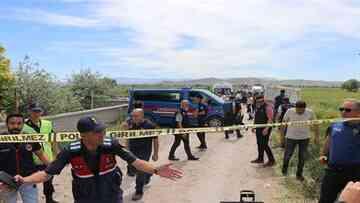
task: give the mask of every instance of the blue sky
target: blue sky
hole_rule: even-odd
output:
[[[344,80],[350,78],[360,78],[360,5],[357,1],[343,0],[322,1],[318,0],[301,1],[251,0],[196,0],[155,0],[149,1],[139,0],[0,0],[0,19],[1,25],[0,42],[7,50],[7,55],[12,61],[13,69],[25,55],[29,55],[45,69],[60,78],[65,78],[82,68],[89,68],[111,77],[164,78],[191,78],[214,77],[228,78],[235,77],[272,77],[281,79]]]

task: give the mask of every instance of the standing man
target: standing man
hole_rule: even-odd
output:
[[[132,177],[134,177],[136,175],[136,171],[135,168],[130,165],[127,165],[127,176]],[[144,104],[143,101],[137,100],[135,100],[133,105],[133,109],[143,109]],[[132,122],[132,117],[131,115],[127,117],[126,122],[122,123],[121,128],[127,129],[128,128],[128,124]]]
[[[49,164],[48,160],[42,151],[39,143],[0,143],[0,170],[5,172],[12,176],[19,174],[23,176],[27,176],[32,174],[36,172],[37,168],[34,162],[33,157],[33,153],[41,160],[45,163]],[[17,201],[18,194],[20,194],[21,198],[24,203],[38,203],[38,192],[37,187],[34,183],[29,184],[25,184],[21,185],[17,191],[11,190],[7,186],[0,182],[0,203],[2,199],[7,203],[16,203]],[[9,114],[6,119],[7,132],[1,133],[1,135],[5,135],[9,134],[13,135],[20,134],[22,130],[24,123],[24,117],[20,114]]]
[[[359,120],[340,122],[333,123],[327,130],[327,136],[320,160],[324,165],[327,161],[328,166],[325,170],[325,174],[321,186],[321,191],[319,203],[333,203],[339,194],[349,181],[354,181],[352,182],[360,181],[360,100],[348,99],[343,103],[339,109],[342,118],[359,118]]]
[[[152,153],[152,148],[154,148],[154,152],[152,158],[153,161],[158,161],[159,143],[158,137],[144,137],[146,138],[128,139],[128,146],[130,151],[141,160],[149,161]],[[125,123],[126,129],[130,130],[149,129],[155,129],[156,127],[152,122],[144,118],[144,112],[142,108],[137,108],[132,111],[131,118],[128,122]],[[144,186],[150,183],[151,174],[145,173],[141,171],[136,171],[135,169],[136,173],[136,188],[135,186],[136,191],[132,198],[133,201],[141,200],[143,196],[143,190]],[[132,167],[134,166],[128,165]]]
[[[278,122],[283,122],[283,120],[284,116],[289,109],[293,107],[295,107],[290,103],[290,99],[288,97],[284,97],[283,100],[283,104],[280,105],[277,111],[276,120]],[[284,126],[280,131],[280,146],[281,148],[285,148],[285,138],[287,130],[287,126]]]
[[[23,129],[23,133],[32,134],[40,133],[43,134],[50,134],[54,132],[52,122],[41,118],[44,112],[42,108],[36,103],[34,103],[29,106],[29,113],[30,117],[26,121]],[[46,203],[56,203],[59,202],[53,199],[53,193],[55,192],[53,184],[53,179],[49,179],[48,181],[43,183],[43,194],[45,195]],[[50,162],[54,160],[54,156],[56,156],[58,150],[57,149],[56,143],[49,142],[40,143],[42,149]],[[34,160],[39,170],[44,170],[47,165],[42,162],[34,155]]]
[[[199,127],[206,127],[206,119],[208,111],[208,106],[202,95],[198,94],[196,97],[196,101],[198,104],[198,121]],[[205,132],[200,132],[196,134],[200,142],[200,146],[196,147],[199,148],[200,150],[204,150],[207,149],[206,139],[205,136]]]
[[[231,125],[241,125],[243,124],[242,119],[242,111],[241,104],[240,100],[236,99],[235,97],[231,97],[232,107],[233,113],[232,111],[231,117],[229,123]],[[229,139],[229,133],[233,133],[234,131],[232,130],[228,130],[230,131],[225,131],[225,139]],[[237,137],[237,138],[241,138],[242,136],[240,129],[236,129],[238,130],[235,130]]]
[[[252,93],[250,92],[248,92],[247,107],[247,112],[249,116],[248,120],[250,121],[251,120],[254,118],[255,103],[255,99]]]
[[[199,160],[199,158],[195,157],[191,152],[189,138],[189,134],[188,133],[184,134],[178,134],[174,135],[175,139],[173,144],[170,150],[168,160],[178,161],[179,159],[175,157],[175,152],[176,150],[179,146],[181,142],[182,141],[184,145],[184,149],[187,155],[189,161],[190,160]],[[176,128],[188,128],[192,127],[190,123],[189,116],[189,101],[187,100],[182,100],[180,104],[180,108],[178,112],[176,112],[175,117]]]
[[[269,146],[269,136],[270,138],[272,128],[270,127],[265,127],[260,128],[257,128],[252,131],[256,133],[257,144],[258,148],[258,157],[254,160],[251,161],[251,163],[257,163],[261,164],[264,163],[264,153],[265,151],[268,157],[268,162],[263,166],[266,167],[270,167],[274,165],[275,165],[275,159],[272,152],[270,147]],[[260,95],[256,96],[256,105],[254,123],[257,124],[270,124],[272,123],[273,113],[273,109],[271,105],[267,103],[265,103],[265,100],[263,95]]]
[[[279,95],[275,97],[274,104],[274,118],[276,118],[278,111],[277,113],[279,106],[283,103],[283,99],[285,96],[285,89],[281,89],[280,92],[280,94]]]
[[[307,150],[310,139],[310,126],[288,126],[286,136],[286,144],[284,157],[283,161],[282,174],[286,177],[288,170],[289,162],[297,145],[298,145],[299,154],[298,159],[298,163],[296,177],[299,181],[304,181],[303,172]],[[294,108],[289,109],[285,114],[283,121],[285,122],[308,121],[316,119],[315,115],[312,110],[306,107],[306,103],[303,101],[297,101]],[[318,126],[314,126],[312,129],[315,133],[315,144],[318,144],[319,140],[319,130]],[[284,126],[280,130],[285,131]]]
[[[155,174],[173,180],[175,180],[182,177],[182,173],[178,170],[170,168],[171,164],[168,164],[157,167],[152,166],[149,162],[139,159],[120,145],[118,141],[105,137],[105,132],[106,128],[104,124],[92,117],[83,117],[78,121],[77,126],[81,139],[70,144],[68,148],[59,153],[57,157],[44,171],[40,171],[30,176],[25,177],[19,176],[14,177],[19,183],[30,184],[45,182],[54,175],[58,175],[67,164],[71,163],[72,178],[73,176],[72,187],[73,195],[75,203],[123,203],[122,191],[120,187],[122,180],[121,172],[117,164],[115,156],[118,156],[133,166],[138,170],[151,174]]]

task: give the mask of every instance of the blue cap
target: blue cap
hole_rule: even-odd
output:
[[[77,124],[77,128],[80,133],[93,132],[101,132],[105,130],[106,128],[106,127],[103,123],[99,121],[94,117],[91,116],[81,117]]]
[[[33,103],[29,105],[29,110],[33,112],[43,112],[43,108],[37,103]]]

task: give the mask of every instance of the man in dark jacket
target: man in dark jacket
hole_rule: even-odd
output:
[[[155,174],[173,180],[177,179],[182,177],[182,173],[175,169],[170,168],[170,164],[163,165],[159,167],[155,167],[146,161],[139,159],[120,145],[118,141],[110,138],[105,137],[106,126],[92,117],[83,117],[78,121],[77,128],[80,133],[81,139],[70,144],[68,148],[59,153],[58,157],[44,171],[40,171],[30,176],[25,177],[17,176],[15,178],[19,183],[30,184],[44,182],[53,176],[59,174],[66,165],[70,163],[72,170],[73,182],[72,187],[75,203],[123,203],[122,192],[120,187],[122,178],[121,172],[117,165],[115,155],[119,157],[135,167],[137,170],[145,172],[149,174]]]
[[[178,161],[179,159],[175,157],[175,152],[176,150],[179,146],[181,142],[182,141],[184,145],[184,149],[187,155],[189,161],[190,160],[199,160],[199,158],[195,157],[191,152],[190,144],[189,139],[189,134],[185,133],[187,134],[178,134],[174,135],[175,139],[173,144],[170,150],[168,160]],[[189,101],[187,100],[183,100],[182,99],[181,104],[179,111],[175,114],[175,120],[177,128],[188,128],[192,127],[190,123],[189,116],[190,116],[189,107]]]

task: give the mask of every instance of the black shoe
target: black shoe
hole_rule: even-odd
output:
[[[144,186],[149,186],[151,181],[150,182],[150,178],[149,180],[145,181]]]
[[[244,136],[240,134],[241,135],[237,135],[237,138],[242,138]]]
[[[170,156],[169,155],[168,160],[175,161],[179,161],[179,159],[174,156]]]
[[[288,174],[287,170],[283,169],[282,170],[282,174],[283,176],[287,176]]]
[[[300,181],[301,182],[302,182],[306,179],[302,176],[296,176],[296,179]]]
[[[254,159],[256,160],[253,160],[249,163],[263,164],[264,162],[265,161],[258,159]]]
[[[59,202],[55,200],[51,197],[52,198],[46,198],[46,203],[59,203]]]
[[[207,146],[205,146],[201,145],[197,147],[198,149],[203,150],[207,149]]]
[[[132,196],[132,200],[135,201],[141,200],[143,196],[143,193],[139,192],[134,192],[136,193]]]
[[[194,156],[192,156],[187,159],[189,160],[195,160],[193,161],[199,160],[199,158]]]
[[[225,139],[229,139],[229,136],[225,136]]]

